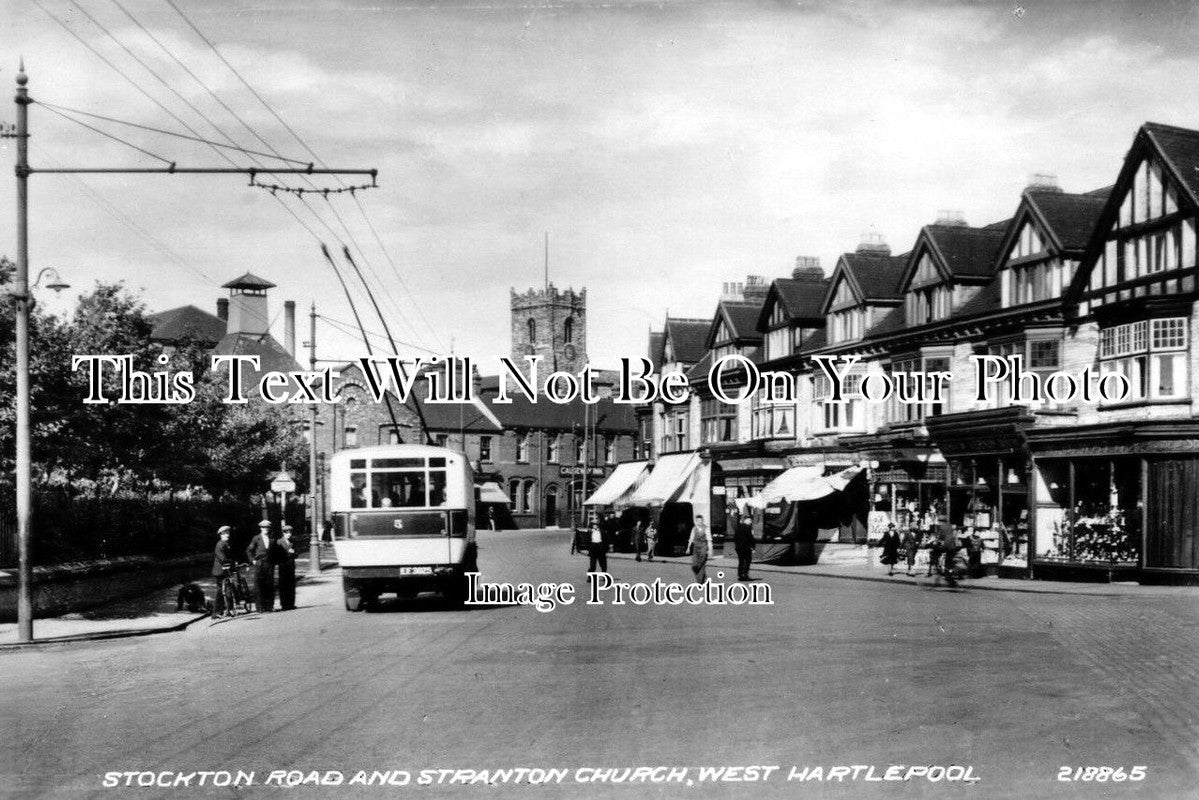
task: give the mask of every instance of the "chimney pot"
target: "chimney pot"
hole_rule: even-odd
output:
[[[935,224],[945,226],[966,227],[967,223],[964,216],[964,212],[959,209],[942,209],[938,211],[937,219]]]
[[[1062,192],[1056,175],[1051,173],[1043,172],[1041,173],[1035,173],[1030,176],[1026,189],[1041,191],[1058,192]]]
[[[866,232],[862,236],[862,238],[855,252],[862,253],[875,253],[885,255],[889,255],[891,250],[882,234]]]
[[[807,279],[811,278],[824,279],[823,270],[821,266],[821,259],[817,256],[797,256],[795,262],[795,266],[792,272],[792,279]]]

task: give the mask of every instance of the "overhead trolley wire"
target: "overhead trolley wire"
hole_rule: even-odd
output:
[[[210,39],[197,27],[183,10],[172,0],[165,0],[194,32],[217,56],[239,80],[242,84],[272,115],[317,163],[324,164],[315,152],[283,118],[263,96],[259,94],[232,64],[225,57]],[[385,255],[402,287],[409,295],[415,308],[439,346],[445,347],[439,336],[426,317],[411,290],[407,285],[378,234],[357,197],[351,195]],[[361,255],[367,260],[361,247],[357,247]]]
[[[67,114],[80,115],[104,121],[205,144],[216,147],[233,149],[251,155],[273,158],[299,165],[311,164],[311,162],[290,158],[276,154],[271,154],[247,149],[235,144],[226,144],[195,136],[117,118],[110,117],[52,103],[42,100],[33,100],[39,105],[53,112],[111,138],[117,138],[100,129],[92,127],[81,121],[70,118]]]

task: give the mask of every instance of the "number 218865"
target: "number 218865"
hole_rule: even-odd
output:
[[[1058,773],[1057,780],[1061,782],[1106,782],[1143,781],[1147,774],[1147,766],[1133,766],[1128,768],[1104,766],[1087,766],[1079,767],[1061,766]]]

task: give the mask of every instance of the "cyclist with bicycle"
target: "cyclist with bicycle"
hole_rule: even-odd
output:
[[[232,528],[226,525],[218,529],[219,540],[215,548],[212,575],[216,580],[216,594],[214,612],[218,617],[227,610],[232,612],[236,609],[225,609],[225,583],[233,576],[231,569],[233,565],[232,548],[229,542]]]

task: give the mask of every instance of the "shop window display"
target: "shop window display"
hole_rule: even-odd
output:
[[[1055,499],[1060,513],[1049,515],[1039,527],[1038,560],[1116,566],[1135,566],[1139,561],[1141,534],[1140,528],[1141,476],[1139,459],[1131,458],[1079,459],[1074,464],[1072,509],[1069,488],[1060,479],[1069,480],[1068,465],[1054,465],[1053,478],[1046,487]]]

